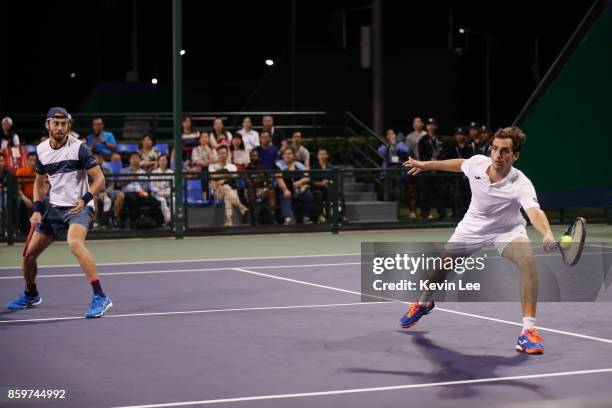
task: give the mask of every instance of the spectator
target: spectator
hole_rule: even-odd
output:
[[[105,177],[106,189],[97,194],[95,206],[95,219],[102,222],[105,225],[109,225],[113,228],[118,228],[120,223],[121,215],[125,201],[125,196],[123,192],[115,188],[115,181],[111,172],[105,164],[102,156],[99,152],[94,154],[97,163],[100,167]]]
[[[278,147],[282,149],[286,148],[287,142],[284,134],[282,130],[274,128],[274,118],[270,115],[264,115],[262,119],[262,131],[268,131],[271,138],[273,144]]]
[[[238,171],[243,171],[250,160],[249,153],[245,149],[245,148],[241,134],[237,134],[231,139],[230,152],[231,156],[229,161],[237,167]]]
[[[260,140],[261,144],[256,149],[258,153],[259,157],[259,161],[263,168],[268,170],[272,170],[275,168],[275,164],[278,158],[278,149],[275,145],[271,143],[271,136],[269,130],[262,130],[260,134]]]
[[[314,205],[314,215],[313,219],[324,222],[323,213],[323,209],[328,201],[328,192],[329,184],[332,182],[331,175],[317,174],[313,173],[310,178],[311,182]],[[317,151],[317,159],[312,166],[312,170],[326,170],[330,171],[334,170],[334,166],[329,163],[329,153],[325,147],[319,147]],[[327,212],[326,216],[330,216]]]
[[[216,149],[220,146],[228,146],[232,138],[232,134],[225,129],[222,118],[216,118],[213,123],[213,131],[210,137],[210,141],[212,146]]]
[[[457,159],[459,158],[466,159],[470,158],[473,154],[472,148],[468,145],[467,140],[467,133],[466,129],[462,127],[458,127],[455,132],[454,137],[454,142],[447,147],[444,159]]]
[[[440,220],[445,219],[446,215],[443,203],[444,185],[436,177],[435,172],[430,172],[431,176],[420,178],[417,187],[421,195],[421,216],[425,219],[433,219],[433,215],[430,214],[430,209],[435,201],[437,208]],[[426,128],[427,134],[421,138],[418,145],[419,153],[419,160],[425,161],[434,160],[440,160],[443,152],[442,147],[442,143],[437,136],[437,129],[438,127],[437,120],[433,118],[428,118]]]
[[[474,156],[479,154],[484,155],[486,147],[484,142],[481,138],[480,133],[480,127],[478,122],[474,121],[470,123],[469,130],[469,144],[472,150]]]
[[[455,174],[453,182],[449,187],[450,191],[452,191],[452,203],[453,217],[462,218],[467,210],[471,197],[471,193],[468,179],[462,174]],[[462,127],[458,127],[455,132],[455,140],[446,150],[445,159],[467,159],[473,156],[472,148],[467,144],[467,133],[466,129]]]
[[[208,168],[209,165],[217,162],[218,158],[217,151],[211,147],[211,142],[209,134],[206,132],[201,132],[199,138],[199,145],[195,147],[192,151],[191,158],[191,163],[196,171],[202,171]]]
[[[292,145],[291,147],[294,153],[295,160],[302,162],[306,168],[306,169],[310,169],[310,153],[302,144],[302,135],[300,131],[294,131],[292,134]]]
[[[414,130],[405,137],[405,143],[411,156],[417,160],[419,160],[419,155],[418,144],[422,136],[428,133],[424,130],[425,124],[420,116],[416,116],[413,120],[412,126]]]
[[[150,186],[146,178],[146,172],[140,166],[140,155],[136,152],[130,154],[129,161],[129,167],[124,168],[121,173],[128,175],[126,179],[122,179],[123,191],[130,221],[130,227],[147,227],[160,225],[163,221],[163,215],[161,212],[159,201],[149,195]],[[139,219],[147,218],[146,223],[139,224]],[[153,223],[148,223],[151,218]]]
[[[255,148],[260,145],[259,134],[258,132],[252,129],[252,122],[250,117],[245,117],[242,122],[243,128],[236,132],[242,136],[246,151],[249,152]]]
[[[151,184],[151,191],[154,197],[160,202],[162,214],[163,214],[166,225],[170,224],[171,218],[171,209],[173,195],[172,192],[172,178],[173,170],[168,167],[169,163],[168,157],[165,155],[161,155],[158,160],[158,167],[152,171],[156,178]]]
[[[140,165],[143,170],[150,172],[157,167],[160,153],[154,150],[155,141],[153,137],[149,135],[144,135],[141,141],[141,146],[139,150],[140,161]]]
[[[250,208],[251,218],[251,224],[255,225],[264,220],[268,223],[272,223],[276,205],[276,195],[270,175],[260,163],[258,150],[255,149],[250,151],[250,161],[246,168],[249,172],[246,177],[247,189],[247,195]],[[262,199],[264,205],[258,215],[257,211],[257,200]]]
[[[225,222],[224,226],[233,226],[232,213],[233,207],[237,207],[242,215],[245,215],[248,210],[240,201],[237,192],[235,180],[237,175],[233,174],[225,174],[221,175],[220,173],[234,173],[238,170],[235,165],[228,162],[229,154],[227,146],[220,146],[217,151],[219,159],[217,163],[209,165],[209,173],[217,173],[219,176],[211,175],[211,182],[214,195],[216,200],[224,200],[225,208]]]
[[[287,172],[305,171],[306,169],[302,163],[294,160],[294,154],[292,149],[285,149],[283,153],[282,160],[277,163],[277,168],[283,171],[282,176],[277,174],[277,184],[279,188],[279,199],[282,219],[285,225],[291,224],[295,221],[299,221],[301,216],[303,224],[311,224],[313,196],[309,188],[309,179],[307,173],[299,174],[288,174]]]
[[[396,167],[401,167],[402,163],[407,160],[409,151],[407,146],[402,142],[396,142],[396,132],[392,129],[388,129],[386,135],[387,145],[383,144],[377,149],[378,153],[383,159],[383,168]]]
[[[199,132],[193,128],[193,123],[191,115],[184,115],[182,122],[182,140],[186,146],[192,146],[198,144]]]
[[[487,125],[483,125],[480,129],[480,136],[484,144],[484,153],[486,156],[490,156],[491,150],[491,132],[488,126]]]
[[[29,220],[32,214],[33,198],[34,179],[36,175],[36,166],[37,158],[36,153],[29,153],[27,156],[27,165],[18,169],[16,172],[17,187],[19,200],[18,203],[17,210],[19,226],[22,233],[28,233],[30,225]]]
[[[92,121],[92,128],[93,132],[87,136],[87,145],[89,146],[93,153],[97,152],[101,153],[106,160],[110,157],[115,150],[116,146],[116,139],[112,133],[104,130],[104,123],[102,117],[95,117]]]
[[[7,148],[18,147],[20,146],[20,140],[18,135],[12,130],[13,124],[13,120],[9,117],[4,117],[1,122],[2,136],[0,140],[0,154],[4,152]]]

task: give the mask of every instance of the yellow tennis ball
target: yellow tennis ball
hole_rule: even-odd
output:
[[[564,249],[569,249],[573,241],[572,237],[568,235],[564,235],[560,238],[559,242],[560,246]]]

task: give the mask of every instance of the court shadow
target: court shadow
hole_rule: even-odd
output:
[[[466,354],[438,345],[426,337],[427,332],[405,331],[397,331],[403,335],[411,337],[414,344],[418,350],[434,367],[433,372],[394,370],[387,370],[352,367],[342,371],[354,373],[392,375],[414,377],[419,383],[447,382],[473,380],[484,378],[493,378],[497,377],[495,372],[498,367],[507,367],[518,366],[532,358],[526,354],[518,353],[512,356],[478,355]],[[466,384],[448,385],[440,387],[437,396],[441,399],[466,399],[478,395],[477,386],[488,385],[505,385],[531,391],[542,397],[546,397],[538,385],[516,380],[510,380],[473,384]]]

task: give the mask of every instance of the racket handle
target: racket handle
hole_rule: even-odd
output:
[[[559,248],[560,247],[558,242],[549,242],[545,244],[545,249],[551,251],[552,251]]]

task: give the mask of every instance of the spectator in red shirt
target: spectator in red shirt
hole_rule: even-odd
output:
[[[22,233],[27,233],[29,230],[29,220],[32,214],[34,180],[36,174],[36,153],[30,153],[27,157],[27,166],[19,168],[16,172],[16,176],[19,200],[17,216],[18,224]]]

